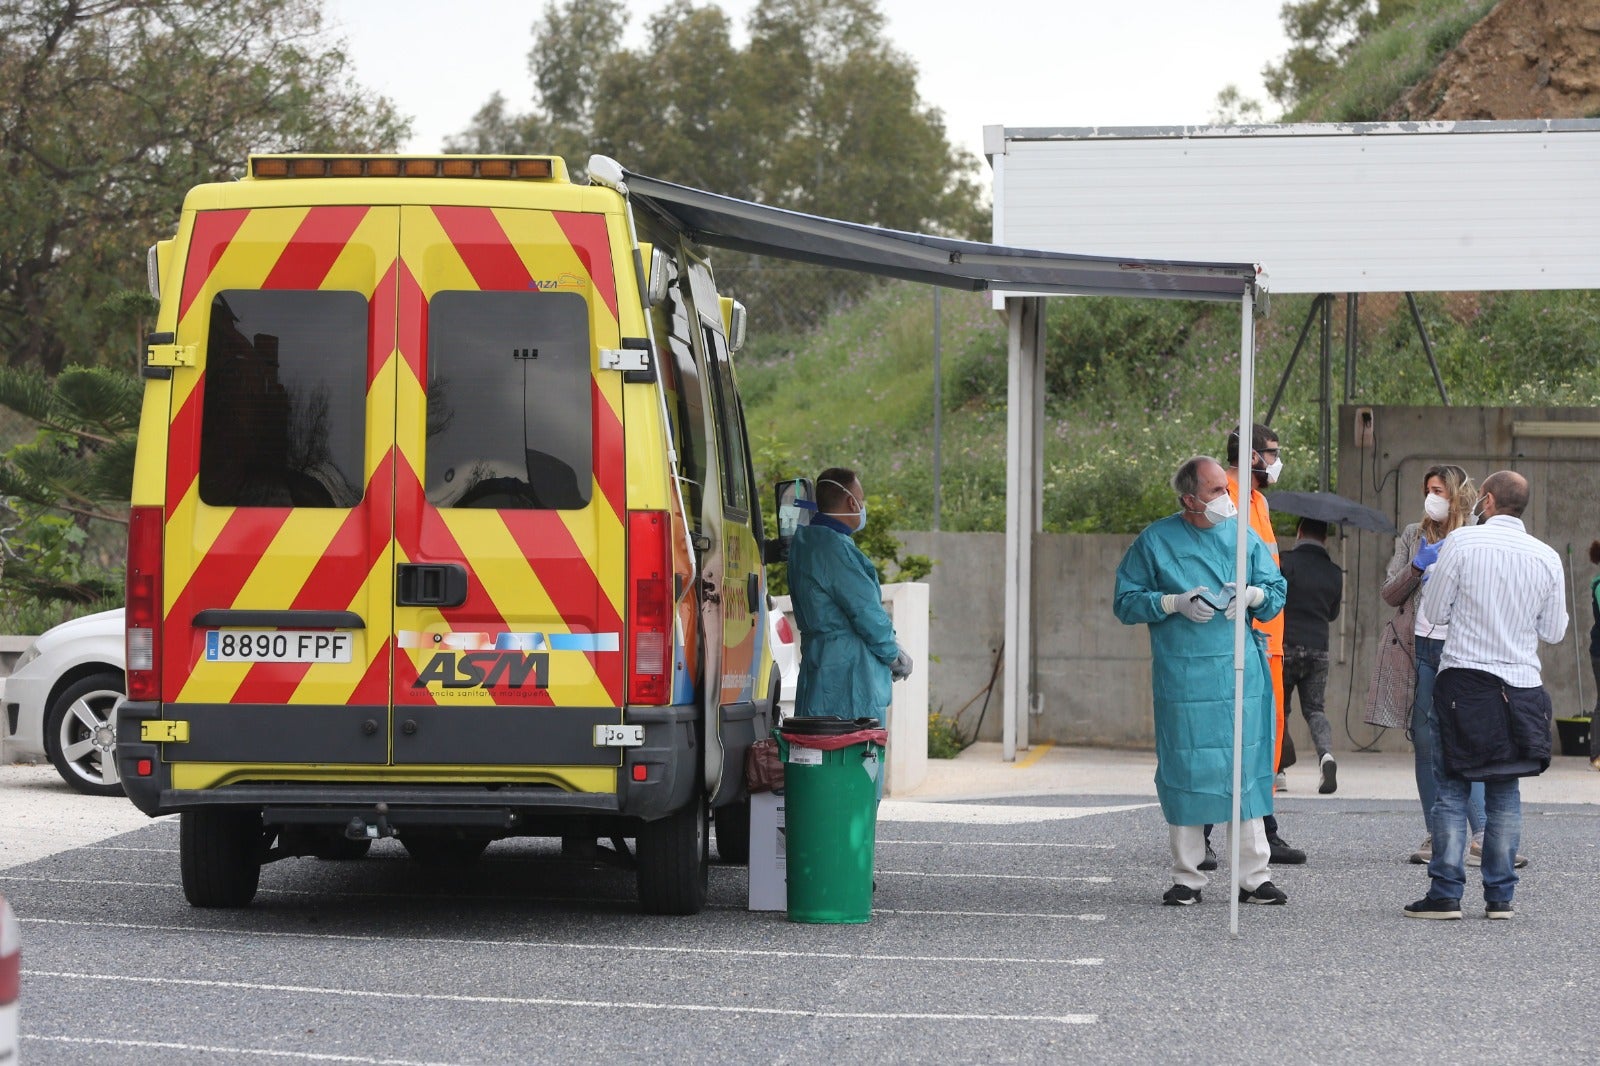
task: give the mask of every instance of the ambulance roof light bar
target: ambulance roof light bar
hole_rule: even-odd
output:
[[[248,175],[255,179],[343,177],[447,177],[563,181],[567,179],[564,161],[556,157],[443,155],[433,156],[320,155],[277,154],[249,156]]]

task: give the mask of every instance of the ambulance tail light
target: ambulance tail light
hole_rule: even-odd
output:
[[[162,507],[135,506],[130,512],[126,596],[126,669],[129,701],[154,701],[160,698],[160,646],[162,585],[161,576],[164,519]]]
[[[669,514],[665,511],[636,511],[629,513],[627,552],[628,599],[626,633],[629,658],[627,693],[628,703],[659,706],[668,702],[672,662],[673,618],[672,589],[673,575],[669,562]]]

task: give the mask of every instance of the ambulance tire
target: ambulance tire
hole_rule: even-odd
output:
[[[648,914],[671,915],[690,915],[699,913],[706,905],[709,873],[709,844],[708,819],[704,801],[697,798],[682,809],[664,818],[643,824],[636,838],[637,884],[642,911]]]
[[[184,811],[180,816],[180,869],[185,896],[192,906],[206,908],[234,908],[248,906],[257,892],[264,843],[260,809],[221,807]]]
[[[748,797],[716,809],[714,813],[718,856],[722,862],[737,865],[747,865],[749,861],[749,842],[751,811],[750,801]]]

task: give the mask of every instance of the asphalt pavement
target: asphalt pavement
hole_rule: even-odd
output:
[[[501,841],[473,868],[440,874],[417,866],[390,840],[354,863],[296,859],[267,865],[256,904],[236,911],[190,909],[178,884],[176,820],[147,820],[125,802],[72,794],[49,767],[0,767],[0,890],[15,906],[23,932],[22,1054],[26,1063],[332,1062],[336,1063],[813,1062],[822,1057],[876,1062],[1231,1061],[1258,1056],[1285,1062],[1592,1062],[1597,1024],[1593,940],[1600,859],[1600,776],[1567,757],[1525,787],[1524,871],[1513,922],[1485,922],[1472,883],[1463,922],[1406,920],[1399,907],[1426,892],[1424,869],[1403,861],[1422,835],[1408,756],[1346,755],[1336,795],[1318,796],[1311,769],[1295,770],[1277,805],[1284,835],[1311,854],[1307,865],[1273,870],[1288,907],[1241,907],[1239,937],[1229,937],[1225,867],[1196,908],[1161,907],[1169,879],[1165,827],[1153,798],[1151,754],[1040,747],[1007,764],[994,745],[978,745],[953,761],[931,764],[928,781],[909,797],[885,800],[877,834],[875,915],[866,926],[815,926],[745,909],[747,870],[714,865],[709,909],[690,919],[639,915],[630,871],[611,864],[565,860],[552,840]]]

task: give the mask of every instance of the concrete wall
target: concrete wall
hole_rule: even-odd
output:
[[[1343,444],[1337,458],[1337,491],[1394,517],[1397,527],[1421,518],[1421,472],[1437,461],[1456,461],[1478,480],[1495,469],[1512,468],[1529,477],[1533,491],[1526,526],[1570,561],[1569,590],[1576,580],[1578,602],[1565,643],[1542,649],[1546,683],[1560,717],[1595,706],[1595,687],[1588,656],[1588,636],[1593,617],[1586,593],[1595,569],[1588,561],[1587,545],[1600,534],[1600,438],[1535,436],[1529,422],[1579,422],[1600,432],[1600,412],[1587,408],[1490,409],[1423,407],[1345,408],[1338,415]],[[1036,540],[1034,666],[1040,700],[1029,731],[1034,741],[1142,748],[1153,745],[1148,637],[1144,628],[1119,625],[1111,611],[1114,571],[1132,535],[1040,535]],[[1000,534],[915,533],[900,534],[908,551],[930,556],[936,563],[928,578],[931,618],[930,710],[959,715],[968,733],[978,724],[985,688],[995,678],[979,737],[1000,740],[1003,692],[994,667],[1003,637],[1004,541]],[[1346,601],[1330,635],[1333,654],[1326,700],[1336,749],[1410,750],[1403,733],[1367,727],[1361,720],[1378,629],[1392,614],[1376,595],[1395,543],[1391,536],[1349,530],[1330,541],[1330,554],[1347,570]],[[1292,461],[1313,463],[1316,442],[1284,441]],[[1357,447],[1356,419],[1363,409],[1372,413],[1371,446]],[[1294,714],[1290,728],[1299,750],[1313,752],[1303,719]]]

